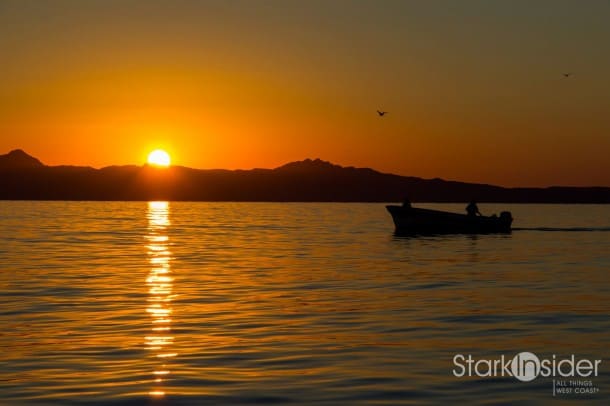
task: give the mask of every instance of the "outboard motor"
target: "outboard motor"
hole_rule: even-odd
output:
[[[511,226],[513,219],[511,213],[507,211],[503,211],[500,215],[499,220],[501,226],[504,232],[511,232]]]

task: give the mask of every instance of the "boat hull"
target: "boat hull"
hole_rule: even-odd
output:
[[[391,206],[386,206],[393,219],[395,226],[396,233],[401,234],[445,234],[449,233],[464,234],[507,233],[511,233],[512,217],[510,212],[502,212],[500,216],[471,216],[455,213],[419,208],[411,208],[400,206]]]

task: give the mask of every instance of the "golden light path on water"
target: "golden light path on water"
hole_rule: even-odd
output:
[[[149,392],[149,396],[158,397],[164,396],[163,383],[168,377],[170,373],[166,362],[177,355],[172,349],[174,339],[171,328],[172,317],[173,281],[170,264],[171,258],[171,253],[169,249],[169,237],[167,232],[170,225],[169,214],[169,202],[149,202],[147,215],[148,223],[148,231],[146,237],[150,268],[146,281],[148,292],[148,304],[146,309],[151,319],[151,331],[145,338],[145,346],[158,361],[157,365],[152,372],[154,385]]]

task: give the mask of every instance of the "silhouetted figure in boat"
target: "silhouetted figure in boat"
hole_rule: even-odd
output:
[[[480,212],[478,207],[475,201],[471,201],[467,206],[466,209],[468,216],[482,216],[481,212]]]
[[[412,207],[411,203],[408,197],[403,198],[402,207],[404,209],[411,209]]]
[[[382,117],[386,114],[388,113],[385,111],[383,111],[377,110],[378,115],[381,117]]]

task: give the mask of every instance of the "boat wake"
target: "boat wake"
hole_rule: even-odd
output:
[[[521,228],[512,228],[512,231],[530,231],[559,232],[610,232],[610,227],[570,227],[566,228],[554,227],[525,227]]]

